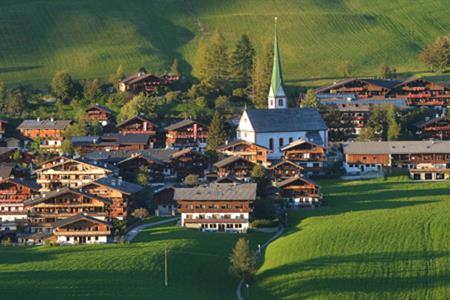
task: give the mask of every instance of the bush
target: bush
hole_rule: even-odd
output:
[[[138,219],[142,219],[141,220],[146,218],[149,217],[149,213],[147,209],[145,208],[137,208],[132,212],[132,216]]]
[[[251,224],[251,227],[256,228],[263,228],[274,227],[278,227],[279,223],[278,219],[256,219],[258,220],[254,220]]]
[[[4,246],[10,246],[12,245],[12,241],[10,237],[7,237],[5,238],[1,241],[1,244]]]

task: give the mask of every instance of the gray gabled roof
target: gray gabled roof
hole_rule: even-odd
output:
[[[317,184],[311,180],[304,177],[297,176],[293,176],[293,177],[288,178],[282,181],[277,183],[276,186],[279,188],[281,188],[294,182],[298,180],[317,186],[319,185]]]
[[[450,153],[450,141],[392,141],[390,142],[380,141],[378,142],[351,142],[342,144],[344,153],[347,154],[403,154],[426,153]]]
[[[56,197],[67,194],[75,194],[80,195],[86,197],[90,199],[94,199],[105,203],[108,204],[112,204],[112,200],[87,193],[80,189],[77,190],[66,187],[63,187],[63,188],[45,193],[38,197],[33,198],[25,200],[23,205],[27,206],[37,204]]]
[[[16,128],[19,129],[35,129],[39,130],[52,129],[63,130],[72,123],[72,120],[25,120]]]
[[[245,200],[250,201],[255,200],[256,196],[256,183],[237,184],[233,183],[213,183],[207,186],[202,186],[191,188],[175,188],[174,199],[175,201],[184,200],[190,200],[207,201],[209,200],[226,201],[230,200],[245,201]]]
[[[229,156],[219,161],[214,164],[214,167],[219,168],[224,167],[228,165],[237,161],[242,160],[249,163],[254,164],[253,162],[249,161],[242,157],[238,156]]]
[[[140,185],[119,179],[114,177],[108,176],[109,177],[104,177],[99,179],[92,183],[102,185],[121,192],[128,195],[137,193],[143,190],[143,187]]]
[[[255,132],[291,132],[321,130],[325,130],[328,128],[317,109],[309,108],[289,108],[287,109],[255,109],[247,110],[249,120]]]
[[[186,126],[189,126],[196,123],[199,124],[203,125],[202,124],[196,121],[189,119],[184,119],[184,120],[177,122],[166,127],[165,126],[165,130],[176,130],[182,128]]]

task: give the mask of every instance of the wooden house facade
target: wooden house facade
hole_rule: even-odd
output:
[[[55,152],[59,152],[61,148],[62,142],[64,139],[64,130],[73,122],[70,120],[54,120],[53,118],[49,120],[40,120],[39,118],[35,120],[26,120],[21,123],[17,128],[22,135],[33,140],[39,138],[40,142],[40,148],[45,151]]]
[[[441,117],[430,119],[423,122],[417,123],[416,126],[418,129],[418,134],[424,139],[429,139],[446,140],[450,139],[450,117],[441,116]]]
[[[141,116],[135,116],[121,123],[116,126],[118,132],[124,135],[131,134],[144,134],[150,136],[150,148],[154,148],[157,141],[158,133],[158,126],[149,120]]]
[[[215,169],[217,170],[217,176],[222,177],[232,176],[238,178],[238,179],[249,178],[254,167],[256,164],[243,158],[238,156],[231,156],[219,161],[214,164]]]
[[[108,108],[104,106],[97,104],[96,104],[86,109],[86,121],[92,123],[96,122],[101,124],[102,126],[106,126],[110,124],[114,123],[114,116],[112,111]]]
[[[272,175],[272,179],[275,181],[282,181],[285,179],[296,176],[301,176],[303,169],[301,166],[291,161],[287,160],[283,160],[269,167],[269,171],[270,171]]]
[[[290,204],[296,207],[316,207],[322,205],[323,197],[320,192],[320,187],[315,183],[309,179],[302,177],[298,176],[294,176],[277,183],[276,187],[280,190],[280,194],[283,199],[288,200]]]
[[[112,227],[111,223],[101,220],[83,213],[61,220],[54,222],[52,226],[52,233],[56,242],[60,244],[102,244],[107,243],[111,233]]]
[[[86,184],[101,178],[119,172],[116,168],[108,164],[99,164],[86,160],[68,158],[68,157],[61,156],[42,164],[40,169],[36,170],[37,179],[37,183],[41,185],[41,191],[45,192],[57,189],[62,187],[79,188]]]
[[[204,125],[196,121],[188,119],[186,119],[171,125],[165,128],[166,132],[166,147],[168,148],[183,149],[188,148],[196,150],[203,152],[206,147],[206,143],[208,136],[208,128]]]
[[[178,203],[174,200],[174,196],[175,188],[172,186],[165,186],[155,191],[153,195],[153,202],[155,206],[155,216],[172,216],[176,215],[178,208]]]
[[[254,163],[259,163],[265,166],[269,166],[269,162],[267,158],[268,153],[272,152],[268,148],[251,143],[247,141],[242,140],[238,140],[221,146],[216,149],[217,152],[226,156],[238,156],[243,158]]]
[[[288,160],[297,164],[303,168],[306,175],[311,176],[321,175],[324,174],[326,165],[326,148],[322,146],[316,144],[303,139],[299,139],[301,140],[294,141],[287,145],[282,148],[283,155],[284,159]]]
[[[252,183],[242,184],[229,184],[223,183],[221,184],[211,184],[208,186],[201,186],[193,188],[176,188],[174,194],[174,200],[177,201],[181,215],[181,226],[189,228],[196,228],[205,231],[246,232],[249,227],[249,221],[250,215],[253,210],[253,203],[256,198],[256,184]]]
[[[119,90],[122,92],[130,92],[136,94],[142,92],[156,92],[159,87],[167,85],[168,81],[152,74],[149,74],[145,72],[139,72],[132,75],[120,81],[119,82]]]

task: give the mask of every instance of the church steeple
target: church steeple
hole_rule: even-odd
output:
[[[275,31],[274,44],[274,50],[273,67],[271,80],[271,84],[268,97],[268,108],[275,109],[283,108],[287,108],[287,101],[283,86],[283,82],[282,75],[280,57],[278,44],[277,25],[277,19],[275,16],[275,23],[274,27]]]

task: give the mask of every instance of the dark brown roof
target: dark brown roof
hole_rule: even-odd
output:
[[[111,224],[107,222],[98,219],[87,215],[88,214],[78,214],[61,220],[59,220],[53,223],[52,226],[54,228],[62,227],[71,224],[84,220],[84,221],[88,221],[92,223],[103,224],[109,226],[111,226]]]
[[[343,85],[356,81],[360,81],[379,86],[380,87],[387,89],[391,89],[395,86],[401,83],[401,81],[397,80],[392,80],[386,79],[388,80],[380,79],[374,79],[354,78],[350,78],[348,79],[342,80],[326,86],[320,87],[314,90],[315,93],[321,93],[330,89],[336,88]]]
[[[239,156],[230,156],[228,157],[223,159],[215,163],[214,166],[215,167],[219,168],[224,167],[228,165],[237,161],[242,160],[251,164],[255,164],[254,163],[243,158]]]
[[[132,75],[120,81],[120,83],[129,84],[133,84],[137,83],[141,81],[156,81],[160,82],[162,81],[161,78],[158,77],[152,74],[148,74],[143,72],[139,72],[137,73]]]
[[[218,151],[226,149],[230,147],[232,147],[240,144],[253,145],[257,146],[258,147],[263,148],[270,151],[269,149],[263,146],[257,144],[251,143],[247,141],[243,140],[236,140],[227,144],[222,145],[218,147],[217,147],[216,151]]]
[[[284,164],[289,164],[299,169],[299,170],[303,170],[304,168],[297,164],[289,160],[283,160],[279,162],[274,165],[273,165],[268,169],[272,169],[271,170],[276,168]]]
[[[66,187],[63,187],[63,188],[48,192],[49,193],[43,193],[41,196],[24,201],[24,205],[33,205],[62,195],[70,193],[80,195],[86,197],[90,199],[94,199],[105,203],[108,204],[112,204],[112,200],[101,197],[95,195],[89,194],[80,189],[77,190]]]
[[[131,122],[136,121],[148,122],[152,124],[156,127],[157,127],[157,125],[153,123],[153,122],[146,118],[142,116],[135,116],[131,118],[120,123],[115,126],[117,127],[121,127]]]
[[[112,115],[113,113],[113,111],[107,107],[97,104],[94,105],[89,108],[85,110],[87,111],[85,112],[92,110],[100,110]]]
[[[300,145],[303,144],[309,144],[313,145],[317,147],[324,148],[323,146],[313,143],[309,141],[307,141],[303,139],[298,139],[300,140],[296,140],[281,148],[282,151],[285,151]]]
[[[220,201],[235,200],[239,201],[245,200],[250,201],[255,200],[256,196],[256,183],[235,184],[235,183],[213,183],[207,186],[202,186],[191,188],[175,188],[174,201],[185,200],[197,200],[201,201],[216,200]]]
[[[202,156],[206,156],[205,155],[199,152],[192,149],[186,148],[187,149],[183,149],[176,152],[171,155],[172,158],[177,158],[186,154],[191,153]]]
[[[281,188],[294,182],[298,180],[300,180],[313,185],[317,186],[319,185],[309,179],[304,178],[306,177],[293,176],[293,177],[288,178],[280,182],[278,182],[276,186],[279,188]]]

